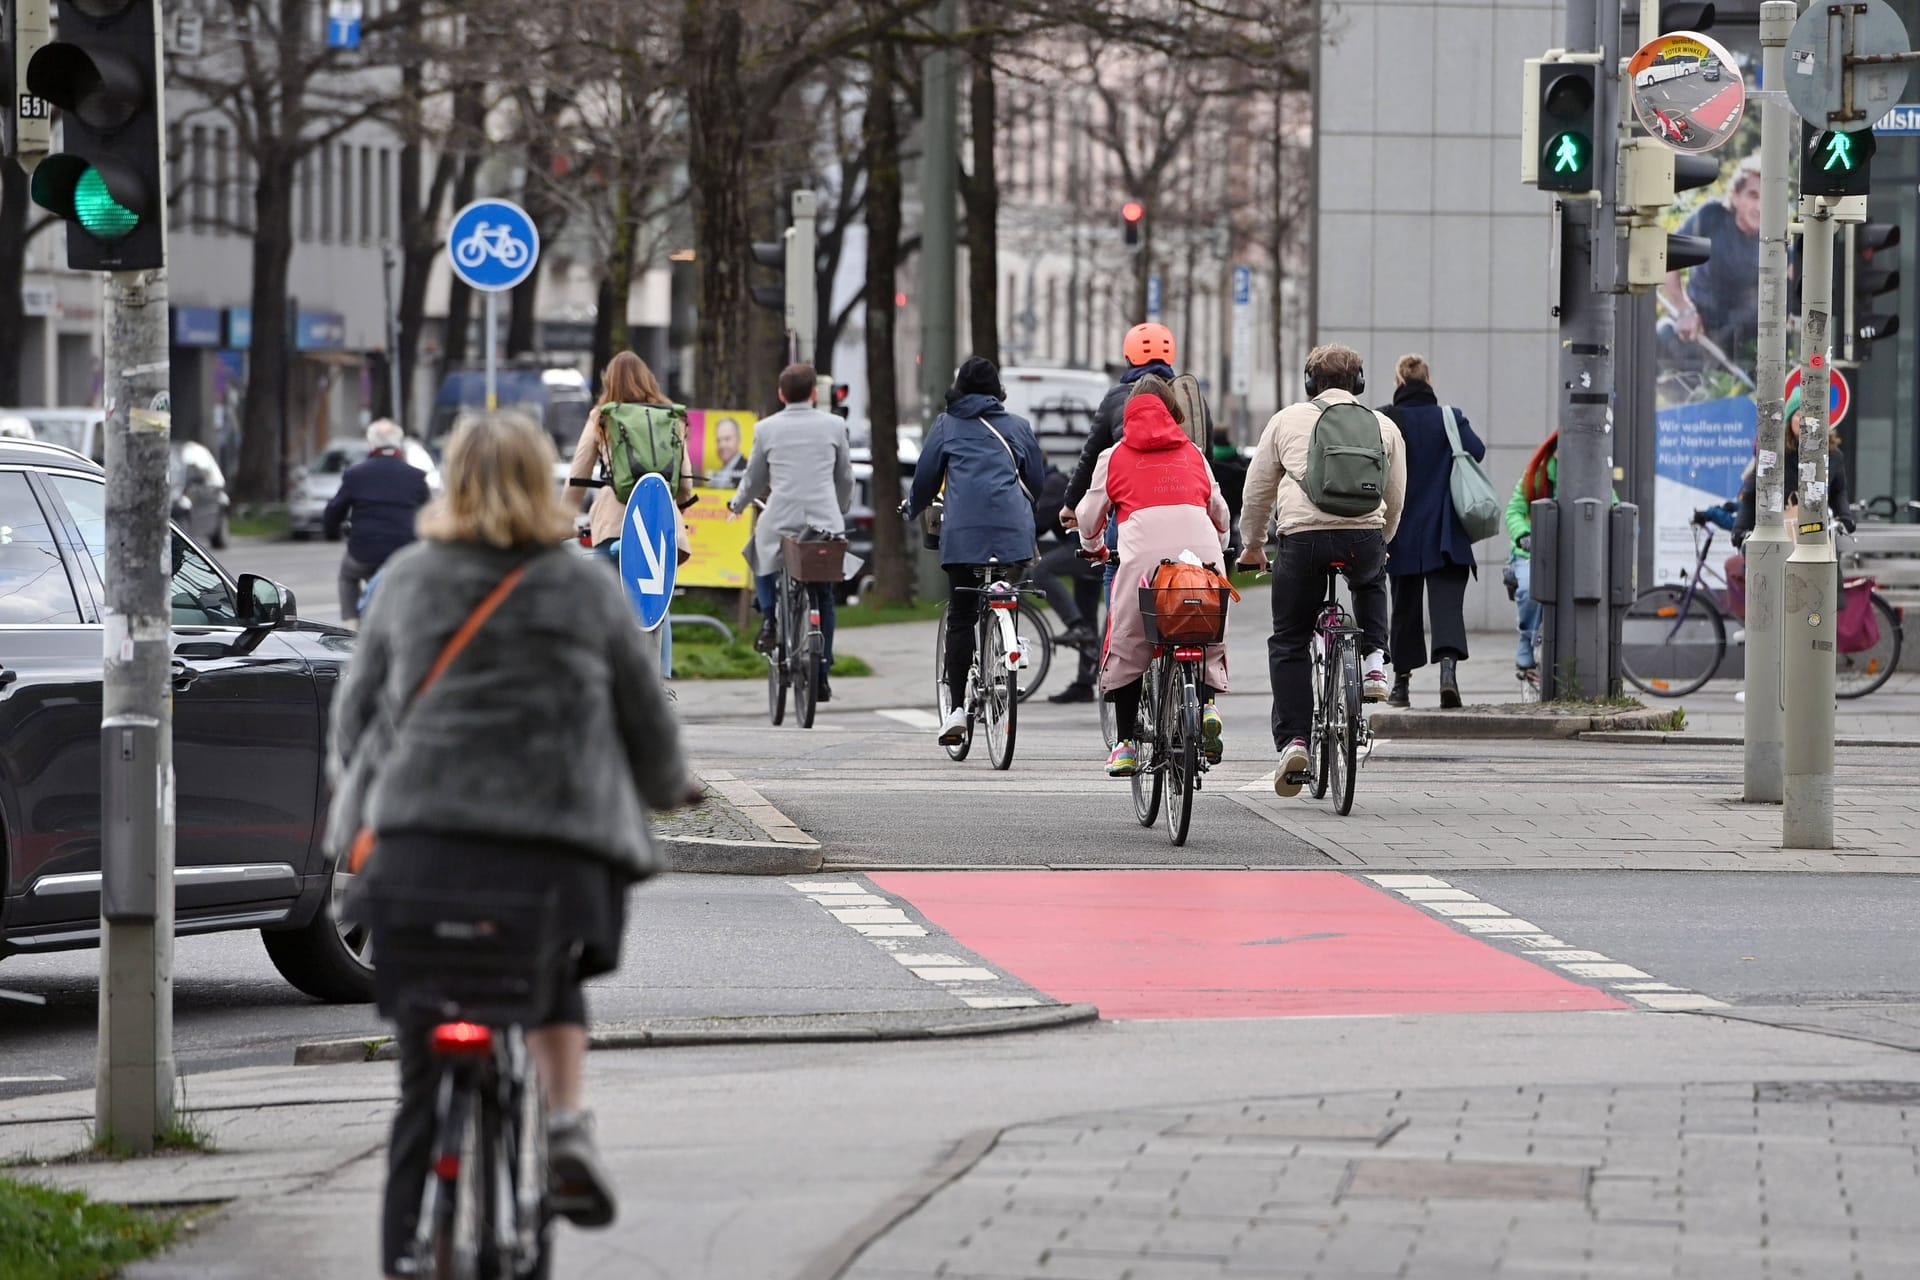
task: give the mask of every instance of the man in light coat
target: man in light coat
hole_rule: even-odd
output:
[[[844,516],[853,501],[853,480],[850,444],[844,420],[816,408],[817,374],[809,363],[787,365],[778,378],[783,411],[757,424],[747,470],[729,507],[736,516],[758,498],[766,502],[754,530],[753,545],[756,567],[756,597],[764,619],[755,646],[763,653],[774,649],[778,633],[776,610],[782,535],[797,536],[808,530],[843,534]],[[808,587],[821,617],[824,647],[817,701],[826,703],[831,695],[827,674],[832,665],[835,623],[832,584],[820,583]]]

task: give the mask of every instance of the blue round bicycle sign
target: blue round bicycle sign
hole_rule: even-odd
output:
[[[539,234],[527,213],[517,205],[504,199],[481,199],[466,206],[455,215],[449,231],[448,252],[452,272],[472,288],[494,293],[515,288],[531,274],[539,256]]]

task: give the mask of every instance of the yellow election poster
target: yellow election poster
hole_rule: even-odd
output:
[[[752,582],[744,552],[752,531],[752,521],[744,516],[729,524],[727,506],[736,491],[751,451],[757,415],[743,410],[690,409],[688,417],[688,450],[695,474],[695,493],[700,500],[684,512],[692,550],[691,558],[679,568],[676,581],[681,586],[750,589]]]

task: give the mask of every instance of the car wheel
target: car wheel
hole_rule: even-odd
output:
[[[262,938],[274,966],[288,982],[306,994],[330,1003],[366,1003],[373,999],[373,973],[371,939],[365,927],[341,922],[340,909],[356,877],[342,869],[334,874],[328,898],[306,927],[289,931],[263,931]]]

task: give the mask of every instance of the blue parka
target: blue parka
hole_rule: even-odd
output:
[[[1430,573],[1450,565],[1476,567],[1471,542],[1453,506],[1450,487],[1453,458],[1442,409],[1430,385],[1414,379],[1396,388],[1392,404],[1382,409],[1399,426],[1407,449],[1407,483],[1403,511],[1398,531],[1389,546],[1388,573],[1394,577]],[[1477,460],[1484,460],[1486,448],[1460,409],[1453,410],[1463,448]]]
[[[943,566],[1023,562],[1035,556],[1036,530],[1032,506],[1020,486],[1037,495],[1045,481],[1045,461],[1029,422],[1008,412],[999,400],[985,394],[948,394],[947,411],[936,419],[916,463],[908,513],[915,516],[930,506],[945,483],[940,555]],[[1005,440],[1005,448],[986,424],[990,423]]]

